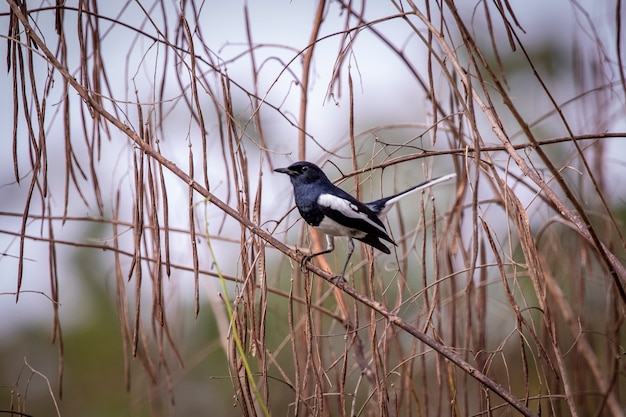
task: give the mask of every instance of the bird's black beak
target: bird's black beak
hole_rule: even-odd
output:
[[[296,174],[296,171],[292,170],[288,168],[278,168],[273,171],[276,172],[286,174],[290,176],[292,176]]]

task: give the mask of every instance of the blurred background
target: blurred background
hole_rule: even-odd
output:
[[[302,159],[318,163],[339,186],[366,201],[383,197],[435,176],[456,172],[458,179],[401,202],[389,215],[388,226],[399,246],[390,256],[360,248],[353,260],[350,284],[456,352],[540,415],[623,415],[625,399],[623,266],[626,177],[623,7],[620,1],[430,2],[131,2],[19,3],[9,0],[0,7],[0,25],[5,28],[0,53],[8,62],[0,86],[7,99],[0,102],[0,125],[4,127],[0,167],[0,408],[30,415],[148,416],[171,415],[515,415],[515,411],[426,346],[398,330],[358,301],[346,299],[320,278],[300,271],[296,262],[241,225],[246,218],[286,244],[308,248],[316,243],[294,209],[290,181],[272,170]],[[169,169],[179,167],[242,217],[229,216]],[[337,241],[337,251],[325,260],[333,271],[344,262],[345,241]],[[73,78],[101,108],[85,101],[67,77]],[[163,156],[171,166],[151,158],[147,146]],[[124,126],[144,140],[143,146],[122,130]],[[28,31],[16,11],[28,17]]]

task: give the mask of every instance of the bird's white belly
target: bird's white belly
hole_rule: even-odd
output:
[[[348,236],[358,238],[366,237],[366,233],[355,229],[344,226],[336,222],[328,217],[325,217],[319,225],[314,227],[318,230],[328,235],[335,236]]]

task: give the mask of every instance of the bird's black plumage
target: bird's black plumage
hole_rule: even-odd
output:
[[[286,168],[279,168],[274,171],[289,175],[294,190],[295,202],[301,216],[308,224],[326,234],[328,242],[328,249],[305,257],[303,263],[314,257],[334,250],[334,236],[348,236],[349,253],[341,277],[345,274],[348,263],[354,249],[352,238],[359,240],[388,254],[390,250],[381,240],[395,244],[388,234],[381,218],[397,200],[408,194],[454,177],[453,174],[431,180],[410,188],[398,194],[368,203],[363,203],[332,183],[318,166],[310,162],[302,161],[293,164]]]

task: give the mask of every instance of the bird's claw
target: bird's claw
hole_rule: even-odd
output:
[[[306,263],[310,261],[312,257],[308,255],[303,255],[300,261],[300,267],[303,272],[306,270],[305,265]]]
[[[332,277],[331,280],[333,284],[337,285],[341,282],[345,284],[348,281],[344,278],[346,277],[342,274],[337,274]]]
[[[310,261],[314,257],[309,255],[303,254],[302,258],[300,260],[300,267],[302,272],[306,272],[306,263]],[[340,282],[347,283],[347,279],[346,281],[344,274],[346,273],[341,273],[343,274],[338,274],[331,277],[331,282],[336,285]],[[300,253],[302,252],[297,251]]]

